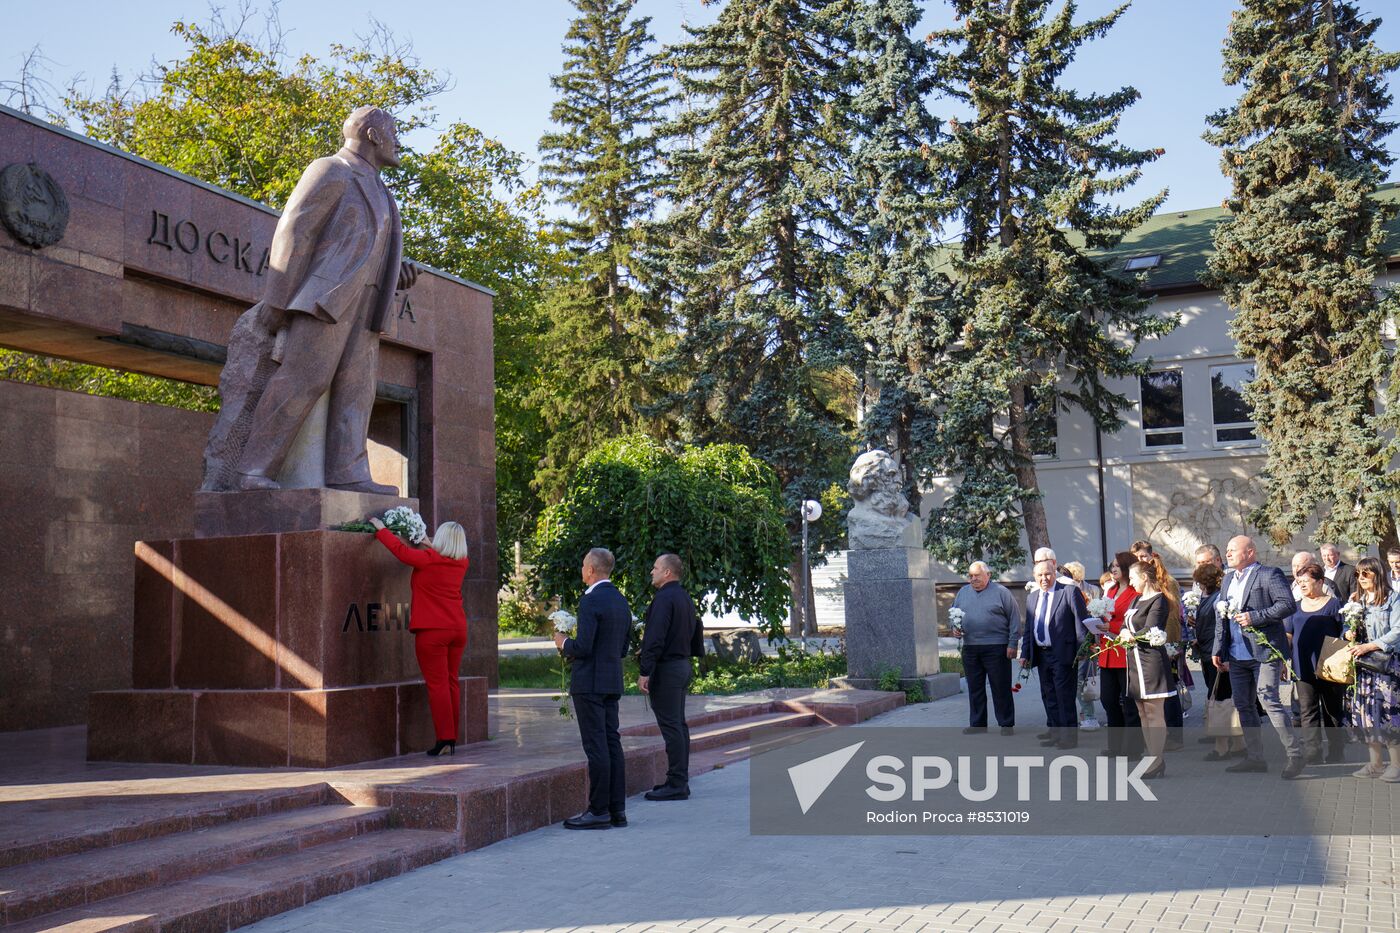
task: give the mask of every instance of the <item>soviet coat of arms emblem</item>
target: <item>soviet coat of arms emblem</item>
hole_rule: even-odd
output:
[[[69,203],[61,187],[47,172],[31,162],[11,164],[0,171],[0,221],[16,240],[30,247],[41,248],[53,245],[62,239],[69,217]]]

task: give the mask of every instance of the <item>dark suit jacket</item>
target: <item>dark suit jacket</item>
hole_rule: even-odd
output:
[[[1088,617],[1087,606],[1078,588],[1056,583],[1052,592],[1054,601],[1051,605],[1048,626],[1051,643],[1049,649],[1039,649],[1043,653],[1047,651],[1051,660],[1057,663],[1069,664],[1073,662],[1079,643],[1076,632],[1076,623]],[[1026,604],[1025,623],[1021,644],[1021,658],[1035,658],[1034,651],[1038,648],[1035,637],[1036,612],[1042,592],[1037,588],[1028,592]]]
[[[1203,663],[1209,663],[1209,658],[1213,655],[1217,628],[1216,607],[1221,596],[1221,590],[1203,597],[1195,615],[1196,643],[1198,656],[1203,659]]]
[[[1344,562],[1339,562],[1333,580],[1339,601],[1344,604],[1349,600],[1352,594],[1356,589],[1356,572],[1355,567]]]
[[[623,694],[623,675],[622,658],[626,653],[632,622],[631,613],[626,599],[610,581],[603,581],[583,596],[579,604],[577,633],[574,637],[566,639],[561,649],[563,654],[572,659],[570,694]]]
[[[1288,579],[1279,568],[1257,565],[1251,572],[1241,612],[1249,612],[1253,624],[1249,627],[1241,627],[1241,631],[1255,661],[1265,662],[1271,658],[1264,644],[1270,644],[1286,658],[1290,653],[1286,638],[1285,623],[1296,609]],[[1231,658],[1231,643],[1233,638],[1230,621],[1223,613],[1217,613],[1217,620],[1214,655],[1228,662]],[[1236,572],[1232,570],[1226,574],[1221,587],[1221,599],[1228,597]]]
[[[704,655],[704,633],[692,600],[685,589],[676,581],[671,581],[658,590],[645,615],[645,627],[639,658],[640,675],[650,676],[660,661],[684,660]]]

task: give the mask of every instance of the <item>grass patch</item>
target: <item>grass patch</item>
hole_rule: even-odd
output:
[[[944,654],[940,656],[940,673],[956,673],[963,676],[965,672],[962,659],[960,655]]]
[[[815,652],[804,653],[799,647],[781,648],[778,657],[766,657],[755,663],[723,663],[714,655],[708,655],[697,665],[698,671],[691,684],[690,693],[697,695],[726,695],[780,687],[827,688],[831,678],[846,674],[846,660],[843,654]],[[560,670],[562,659],[554,655],[540,656],[504,656],[499,659],[499,680],[501,688],[527,688],[559,691],[561,686]],[[637,695],[638,665],[635,656],[624,658],[624,693]]]

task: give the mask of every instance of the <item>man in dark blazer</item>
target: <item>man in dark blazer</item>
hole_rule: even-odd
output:
[[[1284,659],[1291,655],[1284,625],[1296,608],[1287,578],[1280,569],[1259,564],[1255,545],[1248,536],[1236,536],[1227,545],[1226,560],[1231,569],[1223,581],[1217,616],[1213,661],[1220,671],[1227,672],[1245,738],[1246,758],[1225,770],[1236,772],[1266,772],[1256,697],[1281,739],[1289,759],[1281,775],[1286,779],[1296,778],[1304,769],[1303,747],[1292,725],[1291,716],[1281,703],[1279,687]],[[1222,605],[1227,599],[1230,605],[1228,615]]]
[[[1324,569],[1324,574],[1333,584],[1341,602],[1345,604],[1356,589],[1356,574],[1355,567],[1344,562],[1337,546],[1331,543],[1324,543],[1319,550]]]
[[[684,800],[689,798],[688,767],[690,738],[685,711],[686,698],[693,671],[691,658],[704,655],[704,633],[692,600],[679,581],[683,571],[682,560],[676,554],[664,554],[656,558],[650,578],[657,592],[645,615],[645,627],[639,657],[639,689],[650,697],[650,704],[665,744],[668,764],[666,780],[644,795],[649,800]]]
[[[564,656],[572,659],[570,689],[589,772],[589,808],[563,822],[567,829],[603,829],[626,826],[625,804],[626,788],[624,757],[619,730],[619,700],[623,690],[622,658],[626,655],[633,617],[625,598],[608,579],[615,562],[611,551],[595,547],[584,557],[581,574],[587,589],[580,601],[576,636],[567,638],[556,632],[555,643]]]
[[[1056,561],[1045,559],[1033,565],[1036,588],[1029,591],[1026,602],[1025,623],[1021,644],[1021,663],[1023,667],[1035,666],[1039,675],[1042,698],[1051,735],[1041,745],[1074,748],[1078,743],[1077,684],[1075,659],[1079,644],[1076,632],[1077,624],[1088,617],[1087,607],[1079,588],[1056,582]]]

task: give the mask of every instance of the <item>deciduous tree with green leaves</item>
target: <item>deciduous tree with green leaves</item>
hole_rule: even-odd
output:
[[[1385,76],[1400,66],[1400,54],[1380,50],[1373,37],[1381,22],[1345,0],[1245,0],[1234,14],[1224,48],[1224,79],[1241,90],[1237,103],[1210,116],[1207,139],[1222,149],[1222,167],[1232,185],[1227,218],[1215,230],[1207,282],[1220,288],[1235,315],[1230,327],[1241,357],[1254,360],[1255,377],[1245,391],[1260,439],[1266,442],[1265,499],[1250,519],[1281,546],[1317,515],[1319,541],[1346,539],[1360,547],[1396,545],[1394,507],[1400,492],[1390,468],[1396,449],[1395,379],[1382,342],[1386,324],[1400,309],[1393,291],[1376,287],[1376,278],[1385,272],[1385,224],[1395,216],[1395,205],[1378,203],[1373,196],[1393,161],[1384,142],[1396,124],[1384,116],[1391,103]],[[1378,390],[1390,375],[1391,405],[1384,415],[1377,415]]]
[[[648,18],[630,19],[636,0],[573,0],[578,13],[567,31],[563,72],[551,80],[560,95],[550,114],[556,129],[541,138],[541,179],[573,215],[557,225],[566,247],[564,273],[542,302],[548,326],[539,352],[551,371],[533,395],[548,434],[544,459],[535,478],[535,487],[548,498],[559,496],[572,466],[604,439],[655,426],[642,412],[658,395],[649,363],[666,337],[666,315],[659,291],[646,283],[643,256],[650,219],[663,191],[654,128],[674,98],[653,54]]]
[[[1151,313],[1136,278],[1121,272],[1122,258],[1101,257],[1133,227],[1147,219],[1166,196],[1164,192],[1126,209],[1107,203],[1137,181],[1141,167],[1163,151],[1127,148],[1114,139],[1121,115],[1140,95],[1129,86],[1105,94],[1081,93],[1064,85],[1063,75],[1080,46],[1107,33],[1127,6],[1078,24],[1073,1],[1052,12],[1050,0],[951,0],[959,25],[929,37],[940,50],[937,87],[969,112],[966,120],[949,120],[949,137],[936,147],[936,156],[949,176],[948,198],[964,234],[953,261],[961,341],[941,369],[943,414],[934,452],[943,472],[962,481],[935,514],[930,539],[941,557],[960,562],[979,556],[1001,569],[1022,560],[1018,523],[1032,549],[1051,544],[1034,460],[1058,410],[1077,406],[1103,431],[1116,431],[1131,400],[1108,387],[1111,381],[1144,373],[1150,363],[1134,358],[1139,340],[1169,331],[1176,323]]]
[[[570,480],[563,498],[542,513],[534,541],[534,555],[541,593],[560,596],[567,605],[576,605],[582,589],[578,570],[583,556],[591,547],[606,546],[618,561],[610,577],[639,616],[651,597],[650,568],[661,553],[678,553],[688,569],[684,583],[702,611],[733,612],[760,623],[779,635],[789,594],[785,568],[790,553],[778,482],[772,470],[737,445],[694,446],[675,454],[654,439],[637,435],[608,441],[584,458]]]
[[[682,335],[661,372],[679,383],[666,408],[681,418],[683,433],[702,442],[739,442],[772,467],[781,485],[793,548],[789,562],[794,598],[802,591],[799,504],[843,482],[853,453],[854,373],[860,353],[841,304],[840,265],[835,252],[841,220],[836,188],[850,154],[844,114],[849,80],[849,4],[797,0],[729,0],[713,25],[690,29],[690,40],[671,50],[669,62],[679,79],[685,109],[670,129],[675,141],[670,161],[674,209],[666,224],[658,272],[672,287]],[[839,539],[824,531],[839,527],[825,519],[814,529],[819,555]],[[793,598],[793,631],[815,631]]]

